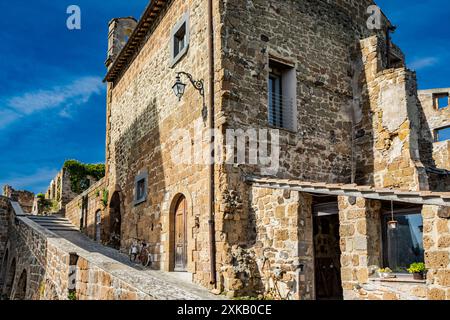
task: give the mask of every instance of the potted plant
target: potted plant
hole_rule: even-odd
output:
[[[382,268],[378,269],[378,274],[380,278],[393,278],[394,276],[392,275],[392,271],[391,269],[387,267],[388,268]]]
[[[410,273],[413,274],[413,278],[416,280],[423,280],[424,278],[424,274],[426,270],[425,265],[423,262],[415,262],[417,263],[412,263],[408,269],[406,270]]]

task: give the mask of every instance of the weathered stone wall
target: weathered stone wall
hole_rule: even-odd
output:
[[[106,222],[106,209],[108,198],[108,194],[105,182],[105,179],[101,179],[80,195],[67,204],[65,211],[65,217],[74,225],[91,238],[104,243],[107,243],[109,234],[107,229],[108,225]],[[96,234],[97,213],[100,213],[100,217],[101,239],[95,239]]]
[[[419,97],[424,113],[423,128],[427,133],[430,141],[433,142],[433,158],[435,162],[435,166],[440,169],[450,170],[450,141],[435,142],[435,130],[442,127],[450,126],[450,107],[440,108],[436,105],[435,94],[450,94],[450,88],[444,89],[419,90]]]
[[[428,299],[435,300],[450,300],[450,207],[429,206],[423,206],[422,214],[424,221],[424,237],[423,237],[425,253],[425,263],[428,271],[427,273]]]
[[[403,67],[386,69],[383,53],[383,39],[374,36],[360,41],[360,49],[364,65],[359,79],[362,90],[362,116],[361,121],[358,125],[361,135],[356,142],[358,158],[357,167],[357,183],[362,184],[369,184],[381,188],[402,188],[410,190],[425,190],[429,189],[428,180],[424,167],[431,163],[431,146],[427,149],[423,148],[427,143],[420,134],[421,122],[421,111],[418,104],[415,74]]]
[[[349,182],[351,177],[352,158],[351,141],[351,79],[349,75],[351,56],[350,47],[361,34],[371,34],[366,25],[367,17],[364,13],[371,1],[363,1],[355,5],[350,13],[346,11],[348,3],[339,3],[320,1],[305,2],[299,1],[248,1],[230,0],[224,2],[222,13],[223,26],[221,39],[223,50],[221,79],[221,106],[225,114],[224,129],[270,129],[268,122],[268,95],[269,59],[274,58],[294,67],[296,78],[296,100],[293,105],[297,112],[296,126],[293,131],[280,130],[280,169],[277,176],[301,178],[308,181]],[[263,166],[243,166],[248,173],[260,174]]]
[[[431,136],[434,136],[434,129],[445,127],[450,125],[450,108],[448,107],[438,109],[438,108],[433,97],[437,94],[450,94],[450,88],[446,88],[444,89],[438,89],[422,90],[418,91],[419,97],[423,110],[425,114],[426,121],[428,125],[427,127],[430,132]]]
[[[56,211],[50,213],[64,213],[65,207],[68,203],[74,199],[78,195],[72,191],[70,178],[70,174],[66,169],[62,169],[51,182],[49,187],[45,193],[46,199],[52,202],[52,207],[50,210]],[[37,206],[35,206],[34,213],[36,214],[40,214]]]
[[[441,168],[443,169],[450,170],[450,140],[446,140],[448,141],[439,142],[435,142],[433,145],[433,158],[435,162],[437,168]]]
[[[0,197],[0,257],[3,257],[5,253],[6,246],[8,239],[8,220],[10,207],[8,198],[1,196]]]
[[[253,188],[249,200],[252,205],[249,224],[249,241],[247,250],[253,258],[254,268],[241,264],[237,256],[231,264],[227,280],[237,277],[230,286],[227,282],[223,283],[233,294],[242,295],[251,295],[260,294],[279,299],[294,299],[309,300],[314,299],[314,276],[312,211],[312,196],[294,191],[275,190],[260,188]],[[241,249],[237,246],[232,248],[232,256]],[[251,275],[252,279],[245,279]]]
[[[26,213],[31,213],[32,211],[34,199],[34,193],[27,191],[21,191],[15,190],[10,186],[4,186],[3,191],[3,196],[4,196],[18,202]]]
[[[172,88],[175,81],[176,71],[185,71],[191,73],[195,79],[208,79],[207,53],[206,14],[207,2],[203,0],[174,0],[169,7],[162,10],[156,26],[134,61],[120,78],[113,84],[109,84],[107,148],[107,181],[110,198],[119,191],[122,204],[122,227],[121,231],[122,249],[127,250],[134,239],[144,240],[150,244],[155,261],[153,267],[169,271],[173,268],[173,210],[176,202],[181,194],[187,199],[188,209],[187,220],[188,272],[193,273],[196,281],[208,287],[210,280],[207,198],[208,177],[208,166],[203,164],[186,164],[187,156],[180,164],[173,160],[181,160],[179,147],[184,137],[177,136],[172,137],[175,129],[186,129],[194,137],[194,125],[197,125],[201,134],[206,133],[206,125],[202,118],[202,98],[186,79],[188,86],[181,102],[173,95]],[[171,69],[170,42],[171,30],[187,11],[189,15],[190,35],[189,48],[185,56]],[[134,185],[136,176],[145,171],[148,171],[148,196],[146,201],[134,206]],[[205,141],[200,139],[200,146],[206,146]],[[216,51],[217,59],[220,51]],[[216,11],[215,16],[220,17]]]
[[[41,285],[45,272],[46,250],[47,248],[45,239],[39,231],[29,227],[26,221],[10,212],[8,219],[8,243],[6,247],[8,254],[4,256],[3,267],[2,273],[5,277],[1,293],[8,299],[39,299]],[[23,293],[19,284],[22,274],[26,274],[26,289]]]
[[[381,241],[381,218],[380,213],[381,205],[379,201],[369,200],[362,198],[350,198],[341,196],[338,198],[339,208],[340,234],[341,260],[341,276],[345,299],[352,299],[354,296],[354,290],[355,285],[368,283],[369,273],[369,266],[375,265],[380,266]]]
[[[47,300],[63,300],[72,299],[68,294],[72,291],[76,294],[72,297],[79,300],[145,300],[152,299],[151,295],[138,288],[139,284],[124,280],[99,267],[90,253],[46,230],[24,216],[17,216],[8,210],[8,217],[6,225],[8,229],[8,242],[6,247],[7,255],[3,251],[0,257],[1,266],[0,275],[0,294],[8,299]],[[9,208],[9,200],[0,196],[0,209]],[[20,277],[26,273],[25,292],[21,291]],[[70,257],[75,254],[78,260],[74,261]],[[4,219],[0,219],[2,223],[0,230],[4,227]]]

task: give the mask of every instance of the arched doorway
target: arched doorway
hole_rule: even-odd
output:
[[[95,215],[95,241],[100,242],[101,242],[101,222],[102,224],[101,217],[101,212],[102,211],[98,210]]]
[[[8,269],[5,280],[5,284],[3,288],[3,296],[7,299],[9,299],[11,295],[12,288],[14,281],[16,270],[16,261],[17,260],[13,259]]]
[[[9,252],[10,251],[6,250],[1,266],[0,273],[0,289],[2,289],[5,282],[5,277],[6,277],[9,254]]]
[[[177,200],[174,212],[174,225],[173,232],[174,246],[173,250],[174,254],[174,271],[179,272],[183,272],[187,271],[187,222],[186,224],[187,216],[187,202],[185,197],[182,194]]]
[[[25,300],[26,295],[27,283],[27,273],[24,269],[19,279],[15,292],[14,296],[14,300]]]
[[[110,236],[109,241],[109,245],[114,248],[118,250],[120,249],[121,241],[121,201],[119,192],[116,191],[113,195],[110,202],[109,228]]]

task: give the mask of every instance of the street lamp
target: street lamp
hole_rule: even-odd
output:
[[[194,80],[191,74],[184,72],[177,72],[176,81],[172,88],[176,97],[178,97],[178,98],[180,102],[185,92],[186,84],[181,81],[181,75],[182,75],[186,76],[197,91],[199,91],[200,95],[202,96],[204,105],[205,105],[204,84],[204,83],[203,79],[199,80]]]

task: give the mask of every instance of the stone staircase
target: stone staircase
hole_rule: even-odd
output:
[[[31,220],[46,229],[50,231],[57,232],[79,232],[79,230],[67,219],[61,216],[57,215],[51,216],[26,216]]]

